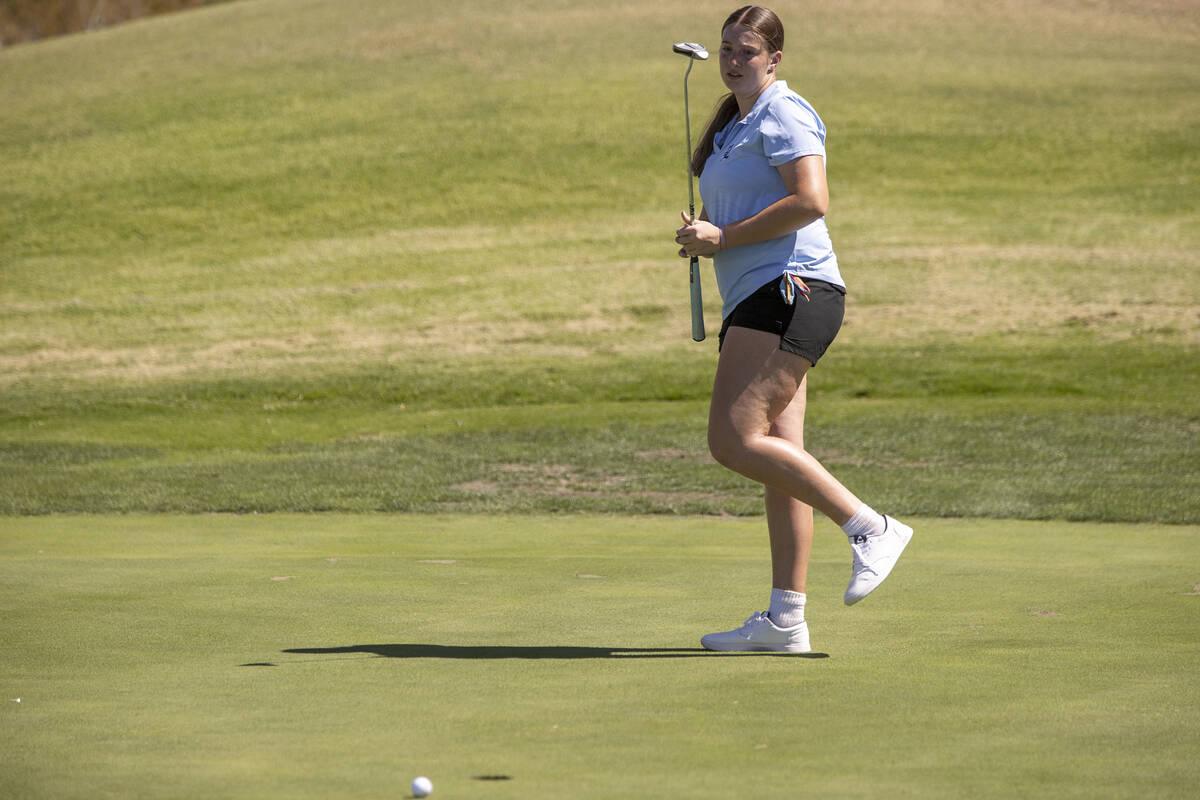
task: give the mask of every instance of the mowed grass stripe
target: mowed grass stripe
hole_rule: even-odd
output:
[[[706,354],[683,350],[664,364],[635,356],[602,356],[550,363],[535,359],[461,370],[435,364],[335,375],[152,384],[143,392],[126,386],[99,391],[64,388],[51,398],[34,388],[13,394],[1,424],[12,434],[0,450],[6,513],[173,511],[572,511],[760,514],[760,488],[720,468],[707,456],[704,429],[711,365]],[[1194,357],[1189,351],[1132,340],[1101,341],[1073,331],[1050,346],[1032,339],[998,337],[990,349],[951,341],[868,349],[843,346],[813,374],[808,447],[858,492],[881,500],[896,514],[1189,522],[1197,521],[1195,382],[1184,375],[1162,385],[1146,377],[1169,374]]]
[[[230,280],[214,286],[210,266],[145,261],[93,277],[78,272],[75,285],[38,274],[27,284],[10,275],[0,347],[0,381],[96,379],[147,380],[243,370],[287,370],[314,364],[368,363],[422,357],[582,356],[614,349],[656,357],[686,323],[686,314],[664,289],[671,256],[654,231],[655,217],[613,217],[614,227],[638,226],[627,240],[589,239],[585,230],[567,225],[521,228],[505,236],[494,230],[437,231],[338,239],[294,247],[280,254],[224,265]],[[850,245],[841,254],[852,290],[842,340],[868,346],[940,335],[966,338],[995,333],[1040,333],[1053,338],[1080,329],[1108,338],[1160,336],[1195,347],[1200,330],[1191,275],[1193,252],[1053,247],[896,247],[860,249]],[[720,325],[716,286],[707,280],[710,326]],[[149,284],[136,278],[143,271],[154,276]]]

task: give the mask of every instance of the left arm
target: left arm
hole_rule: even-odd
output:
[[[798,158],[777,167],[788,194],[753,216],[724,226],[724,249],[770,240],[797,231],[825,215],[828,207],[829,197],[823,156],[813,155]],[[677,231],[676,242],[682,245],[681,256],[710,256],[721,249],[721,229],[704,219],[703,213],[699,219],[690,222],[684,214],[685,225]]]

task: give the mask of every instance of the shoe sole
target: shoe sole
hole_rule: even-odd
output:
[[[760,653],[807,653],[812,652],[811,647],[803,647],[795,645],[786,645],[772,646],[768,645],[724,646],[707,642],[702,637],[701,646],[712,652],[737,652]]]
[[[903,535],[903,543],[892,564],[887,571],[874,586],[864,593],[856,597],[852,597],[848,594],[844,596],[844,604],[850,606],[855,604],[868,596],[882,585],[894,569],[903,553],[906,549],[912,538],[913,534],[913,529],[905,525],[907,529],[907,535]]]

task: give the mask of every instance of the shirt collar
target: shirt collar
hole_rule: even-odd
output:
[[[780,80],[776,80],[760,94],[750,112],[735,124],[746,123],[762,113],[762,112],[771,101],[781,93],[789,90],[786,81]]]

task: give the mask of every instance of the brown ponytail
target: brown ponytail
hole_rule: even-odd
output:
[[[730,25],[739,24],[753,31],[762,38],[770,52],[782,52],[784,42],[784,32],[782,23],[774,12],[761,6],[745,6],[733,12],[722,25],[722,35]],[[713,152],[715,135],[739,115],[739,108],[735,96],[731,93],[720,100],[712,118],[692,155],[692,170],[694,175],[699,176],[702,172],[706,162]]]
[[[702,173],[704,166],[714,149],[714,141],[716,134],[720,131],[739,114],[739,107],[735,96],[731,93],[724,96],[720,101],[701,139],[692,156],[692,166],[693,174],[698,176]]]

